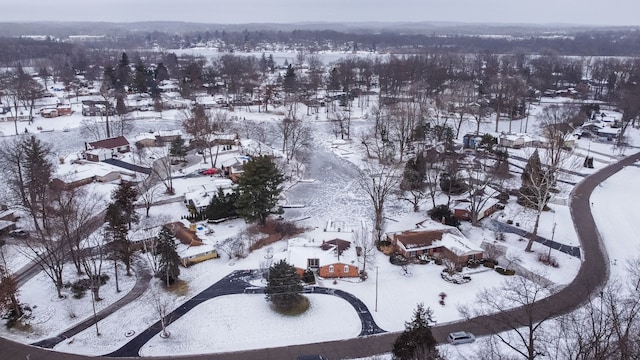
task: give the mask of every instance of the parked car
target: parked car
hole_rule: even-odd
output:
[[[218,169],[214,168],[210,168],[201,172],[202,175],[213,175],[217,173],[218,171]]]
[[[468,332],[462,331],[458,332],[454,332],[449,334],[447,339],[450,344],[455,345],[463,344],[467,343],[471,343],[475,341],[475,336],[472,334]]]
[[[7,234],[12,237],[27,237],[29,233],[22,229],[14,229],[16,230],[12,230]]]

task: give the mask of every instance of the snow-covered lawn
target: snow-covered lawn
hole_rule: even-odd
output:
[[[165,339],[157,335],[140,350],[141,356],[166,355],[179,355],[233,351],[281,346],[299,343],[301,339],[314,342],[338,340],[357,337],[361,330],[360,320],[347,301],[328,295],[308,294],[304,295],[310,300],[310,308],[302,316],[283,316],[273,311],[262,295],[232,295],[207,301],[196,308],[169,326],[167,330],[171,333],[170,338]]]
[[[261,295],[234,295],[209,300],[169,326],[171,336],[167,339],[156,337],[143,347],[142,354],[146,356],[165,354],[188,354],[280,346],[356,337],[360,331],[360,321],[352,307],[337,297],[321,295],[308,295],[312,305],[308,312],[298,317],[283,317],[274,313]],[[477,291],[499,285],[504,278],[495,272],[482,267],[469,271],[472,281],[462,285],[450,284],[439,277],[443,267],[432,264],[409,266],[409,274],[403,273],[400,267],[390,264],[387,256],[377,252],[377,264],[368,270],[369,278],[363,282],[356,280],[320,280],[318,285],[343,290],[353,294],[365,303],[379,326],[388,331],[401,331],[419,302],[433,309],[438,323],[460,320],[457,305],[474,303]],[[21,288],[20,301],[35,307],[31,333],[0,328],[0,335],[27,343],[55,335],[92,314],[90,298],[57,300],[50,280],[40,275]],[[97,337],[93,327],[54,347],[59,351],[92,355],[100,355],[116,350],[159,319],[152,306],[156,286],[152,286],[140,298],[99,323],[101,336]],[[637,224],[639,220],[633,211],[629,186],[638,176],[638,167],[631,167],[615,177],[628,173],[621,183],[611,185],[607,182],[594,193],[594,216],[605,219],[600,230],[607,244],[629,238],[633,231],[627,224]],[[581,264],[581,260],[553,250],[551,254],[560,263],[558,269],[542,265],[537,258],[538,254],[548,252],[548,248],[535,244],[533,253],[522,252],[527,242],[512,234],[506,234],[504,241],[496,240],[494,231],[463,224],[462,231],[468,239],[478,245],[484,242],[495,243],[507,248],[507,258],[519,257],[519,266],[540,273],[558,285],[567,284],[573,279]],[[286,242],[282,241],[254,252],[244,259],[228,259],[223,253],[221,259],[212,260],[182,270],[180,278],[188,285],[182,292],[164,295],[170,299],[170,310],[175,308],[234,270],[257,269],[263,266],[267,254],[286,251]],[[335,194],[346,197],[331,209],[322,209],[328,218],[313,217],[299,222],[310,230],[300,236],[316,239],[346,235],[322,231],[328,220],[342,220],[368,212],[370,208],[352,209],[357,196],[354,184],[333,184]],[[539,235],[568,245],[579,246],[566,202],[571,186],[565,184],[551,207],[553,211],[542,213]],[[408,203],[393,199],[388,204],[388,231],[415,229],[415,224],[425,219],[426,203],[420,213],[411,213]],[[333,135],[325,131],[314,133],[316,142],[345,161],[359,165],[363,163],[362,149],[355,142],[333,142]],[[584,156],[587,150],[598,155],[597,168],[609,161],[615,161],[618,154],[610,145],[579,139],[577,156]],[[491,217],[501,221],[512,220],[528,231],[533,227],[532,214],[517,206],[508,206]],[[179,202],[152,208],[150,213],[153,218],[167,217],[174,221],[187,214],[184,205]],[[216,239],[223,240],[242,231],[246,226],[242,220],[212,225]],[[82,116],[75,115],[47,123],[56,136],[64,136],[63,127],[78,128]],[[638,245],[626,243],[610,250],[619,267],[630,253],[637,253]],[[140,120],[139,127],[167,127],[174,123],[175,112],[163,112],[161,121],[151,119]],[[175,179],[174,186],[179,193],[208,181],[208,177]],[[248,112],[236,109],[235,116],[258,121],[269,121],[275,114]],[[104,307],[115,300],[112,278],[100,292],[106,299],[98,304]],[[366,109],[353,108],[354,128],[367,126]],[[11,268],[16,269],[21,261],[13,259],[16,251],[7,246],[4,253],[11,255]],[[108,195],[115,184],[94,184],[102,194]],[[0,124],[0,131],[11,135],[13,124]],[[612,217],[626,222],[608,230]],[[204,166],[199,162],[183,170],[185,174]],[[322,122],[308,118],[318,130],[326,130]],[[45,120],[37,119],[33,125],[25,125],[32,131]],[[439,305],[441,292],[446,293],[445,305]],[[598,169],[579,168],[579,172],[587,174]],[[567,175],[567,179],[577,182],[581,176]],[[514,121],[511,125],[515,130],[523,125]],[[493,123],[487,122],[482,127],[493,128]],[[469,129],[475,128],[475,124],[466,124]],[[309,204],[314,204],[316,199],[309,199]],[[66,145],[57,151],[64,152]]]

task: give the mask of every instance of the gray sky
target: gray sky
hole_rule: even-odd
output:
[[[419,0],[206,0],[1,0],[0,21],[97,21],[120,22],[167,20],[209,23],[285,23],[315,21],[353,22],[358,21],[447,21],[485,23],[523,23],[538,24],[559,23],[593,25],[640,25],[640,0]]]

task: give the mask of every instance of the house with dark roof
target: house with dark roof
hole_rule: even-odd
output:
[[[97,162],[112,158],[119,153],[125,153],[130,151],[130,142],[123,136],[118,136],[93,142],[85,143],[85,150],[84,154],[86,159],[88,160]]]

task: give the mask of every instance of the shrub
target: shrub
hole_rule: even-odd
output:
[[[551,266],[555,268],[559,267],[559,265],[555,257],[551,256],[548,254],[539,254],[538,257],[538,261],[546,265]]]
[[[308,269],[304,272],[302,280],[307,284],[314,284],[315,282],[315,276],[312,270],[310,269]]]
[[[495,271],[502,275],[509,276],[515,275],[515,270],[510,269],[506,269],[502,267],[498,266],[496,266],[495,269]]]
[[[484,266],[488,268],[493,268],[497,265],[497,261],[490,259],[488,259],[483,262],[483,266]]]
[[[88,278],[84,278],[78,280],[73,283],[66,283],[65,286],[66,288],[70,288],[73,293],[73,298],[78,299],[83,298],[87,290],[91,289],[91,280]],[[110,276],[102,273],[99,277],[100,286],[105,285]]]
[[[292,236],[298,234],[303,230],[294,224],[294,223],[286,221],[277,221],[274,226],[274,230],[279,233],[283,237]]]

